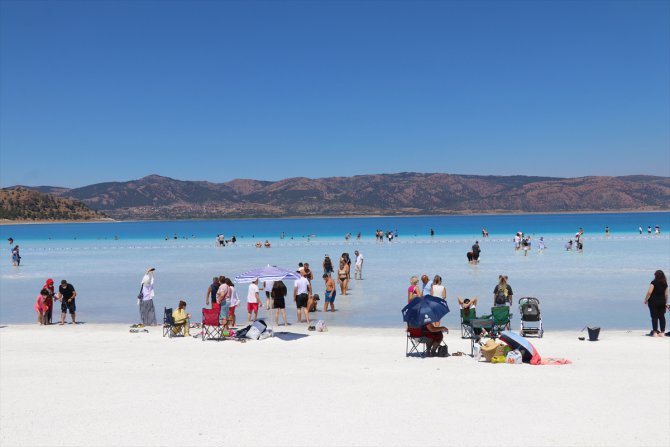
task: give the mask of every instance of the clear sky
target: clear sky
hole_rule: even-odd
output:
[[[296,176],[318,177],[410,171],[473,174],[573,176],[647,174],[670,176],[670,3],[666,1],[242,1],[0,1],[0,184],[78,186],[158,174],[185,180],[227,181],[234,178],[277,179]]]

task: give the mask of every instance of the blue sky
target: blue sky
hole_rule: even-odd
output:
[[[4,1],[0,2],[0,184],[54,185],[74,187],[98,182],[135,179],[153,173],[186,180],[226,181],[234,178],[277,179],[296,176],[319,177],[410,171],[472,174],[573,176],[647,174],[670,176],[670,5],[664,1],[490,1],[486,2],[222,1]]]

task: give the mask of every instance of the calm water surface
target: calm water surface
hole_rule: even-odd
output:
[[[365,256],[364,281],[354,281],[350,296],[337,296],[335,314],[319,312],[314,318],[323,318],[333,325],[386,327],[401,326],[400,310],[405,302],[409,276],[423,274],[443,276],[452,312],[444,320],[449,327],[458,327],[456,296],[478,296],[483,310],[490,305],[498,274],[508,275],[516,297],[534,296],[540,299],[545,329],[580,329],[587,324],[613,328],[646,328],[649,324],[648,310],[641,302],[656,268],[670,273],[670,239],[665,231],[670,229],[670,213],[633,213],[625,214],[598,214],[360,218],[96,223],[0,226],[0,234],[7,253],[0,265],[0,324],[34,322],[33,304],[40,287],[48,277],[69,280],[77,290],[78,319],[87,322],[137,322],[136,297],[141,276],[148,266],[156,267],[156,307],[174,306],[179,299],[187,299],[190,311],[197,314],[204,303],[205,293],[213,275],[233,276],[266,264],[296,268],[299,261],[310,262],[319,277],[324,254],[334,257],[359,249]],[[513,249],[512,237],[517,230],[533,235],[533,248],[527,257]],[[584,252],[565,251],[564,244],[581,226],[585,232]],[[479,266],[468,265],[465,255],[474,241],[479,239],[482,253]],[[21,247],[22,266],[12,268],[8,240],[11,235]],[[373,232],[377,229],[397,231],[400,236],[391,243],[376,243]],[[237,244],[216,249],[213,238],[220,233],[238,238]],[[662,235],[647,237],[646,227],[661,225]],[[256,249],[253,242],[269,239],[273,246],[269,249]],[[323,297],[323,281],[314,279],[314,290]],[[537,241],[543,235],[548,249],[538,252]],[[295,308],[288,302],[289,317],[295,322]],[[482,240],[481,227],[487,227],[491,237]],[[241,285],[238,291],[244,302],[247,285]],[[604,226],[610,227],[610,237],[604,237]],[[345,233],[352,233],[351,241],[344,241]],[[638,235],[638,226],[643,226],[643,235]],[[436,232],[434,237],[428,236],[431,228]],[[354,240],[360,230],[362,239]]]

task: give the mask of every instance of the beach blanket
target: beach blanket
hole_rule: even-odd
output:
[[[543,359],[537,354],[537,360],[534,356],[530,363],[534,365],[564,365],[573,363],[570,360],[562,358],[547,358]]]

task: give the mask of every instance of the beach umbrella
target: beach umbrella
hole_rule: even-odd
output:
[[[402,309],[403,320],[413,327],[421,327],[429,323],[438,321],[444,317],[449,312],[449,308],[445,300],[434,296],[427,295],[415,298]]]
[[[267,265],[267,266],[249,271],[234,277],[235,283],[250,283],[257,279],[260,281],[278,281],[286,279],[291,279],[295,280],[300,278],[300,274],[296,272],[274,266]]]
[[[261,282],[266,281],[271,281],[273,282],[283,280],[295,280],[301,277],[299,273],[274,266],[267,265],[267,266],[249,271],[234,277],[235,283],[250,283],[257,279]],[[272,321],[271,309],[267,308],[266,310],[266,314],[270,324],[269,327],[273,330]]]
[[[511,331],[503,331],[500,336],[499,339],[508,345],[511,349],[520,351],[522,355],[522,361],[525,363],[530,363],[533,358],[539,358],[539,354],[533,345],[525,338]]]

